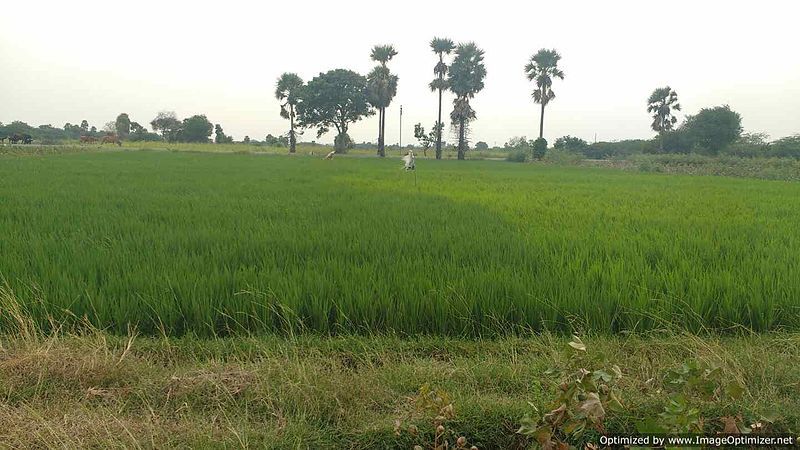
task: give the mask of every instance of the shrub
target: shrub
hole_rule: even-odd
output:
[[[783,157],[800,158],[800,134],[795,134],[795,135],[782,138],[775,141],[770,144],[767,150],[768,156],[779,157]]]
[[[655,141],[651,140],[623,140],[614,142],[598,142],[588,145],[583,151],[584,156],[589,159],[601,159],[624,158],[634,154],[649,153],[654,153],[657,149],[657,145]]]
[[[563,150],[567,151],[580,152],[584,151],[589,145],[586,141],[580,138],[574,137],[568,135],[556,139],[553,145],[553,149]]]
[[[532,157],[538,160],[542,160],[546,154],[548,142],[543,138],[537,138],[532,144]]]
[[[525,149],[513,149],[507,154],[506,159],[507,161],[514,162],[522,163],[526,161],[529,152]]]

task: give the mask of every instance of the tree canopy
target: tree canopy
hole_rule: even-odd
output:
[[[277,100],[281,101],[281,107],[280,116],[290,121],[290,129],[288,134],[290,147],[290,153],[295,153],[296,149],[296,141],[297,133],[295,129],[296,110],[304,83],[302,79],[296,73],[282,73],[277,82],[275,90],[275,96]]]
[[[213,124],[209,121],[205,115],[195,115],[183,120],[182,128],[180,132],[180,140],[186,142],[208,142],[210,136],[214,128]]]
[[[484,51],[478,48],[474,42],[459,44],[455,51],[455,57],[448,71],[448,87],[454,93],[456,97],[453,103],[454,107],[451,113],[451,120],[458,133],[458,159],[464,159],[464,155],[467,149],[467,135],[469,122],[476,118],[476,114],[468,101],[484,88],[484,80],[487,73],[483,62],[484,58]]]
[[[557,66],[562,56],[554,49],[541,49],[531,57],[529,63],[526,65],[525,70],[528,79],[535,82],[536,88],[532,94],[533,101],[541,105],[540,126],[539,138],[543,138],[544,115],[546,105],[555,98],[555,94],[552,88],[553,78],[564,79],[564,72]]]
[[[653,90],[648,100],[647,111],[652,114],[653,120],[651,128],[660,134],[672,130],[678,119],[673,113],[682,109],[678,101],[677,93],[668,86]]]
[[[301,99],[297,108],[300,126],[317,129],[317,137],[321,136],[334,127],[337,131],[337,136],[335,140],[337,152],[344,152],[352,142],[347,134],[349,125],[367,116],[374,114],[369,104],[366,86],[366,79],[357,73],[347,69],[336,69],[318,75],[308,82],[301,92]]]

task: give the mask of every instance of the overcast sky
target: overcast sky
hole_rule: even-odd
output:
[[[693,114],[702,107],[727,104],[742,114],[745,130],[765,132],[775,138],[800,132],[800,37],[797,30],[800,2],[794,1],[585,1],[322,1],[266,2],[136,1],[132,2],[27,0],[4,3],[0,34],[0,121],[23,120],[33,125],[75,123],[85,119],[99,128],[122,111],[145,126],[160,110],[174,110],[181,117],[202,113],[240,141],[246,134],[255,139],[287,131],[274,96],[274,81],[283,71],[294,71],[307,80],[326,70],[345,67],[366,74],[373,65],[368,56],[374,44],[393,44],[399,52],[389,67],[400,77],[398,93],[387,113],[387,144],[398,141],[399,105],[403,105],[403,142],[412,142],[414,122],[422,122],[428,129],[436,120],[436,97],[427,87],[436,60],[428,45],[433,35],[474,42],[485,51],[486,85],[472,103],[478,115],[471,140],[500,145],[512,136],[538,134],[539,109],[530,98],[531,87],[522,68],[538,48],[556,48],[562,55],[561,66],[567,78],[554,84],[556,99],[547,107],[544,136],[550,140],[567,134],[593,141],[651,137],[645,103],[652,89],[668,84],[677,91],[684,113]],[[350,135],[357,141],[376,141],[377,116],[353,125]],[[452,97],[447,95],[444,108],[449,113]],[[333,142],[333,131],[320,140]],[[313,130],[301,139],[315,139]]]

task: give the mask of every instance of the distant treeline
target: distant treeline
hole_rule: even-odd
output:
[[[664,129],[653,139],[639,139],[590,143],[580,138],[569,136],[560,137],[554,141],[551,150],[568,152],[579,154],[588,159],[602,159],[623,158],[640,154],[695,154],[709,156],[722,155],[744,157],[775,157],[800,159],[800,133],[772,141],[765,133],[744,133],[741,124],[741,116],[726,105],[712,108],[702,108],[698,114],[687,117],[685,121],[676,128]],[[505,144],[504,149],[512,152],[509,160],[520,161],[530,158],[534,151],[535,141],[530,141],[523,137],[515,137]],[[545,155],[541,152],[538,160]]]
[[[34,126],[22,121],[14,121],[9,124],[0,123],[0,140],[16,135],[27,135],[32,137],[35,143],[48,145],[80,140],[81,136],[101,137],[113,134],[123,141],[139,142],[144,141],[155,141],[201,143],[234,143],[233,136],[226,135],[220,124],[213,125],[205,115],[196,115],[180,120],[174,112],[165,111],[159,113],[149,124],[153,131],[135,121],[132,121],[127,113],[120,113],[115,120],[107,122],[99,129],[83,119],[79,124],[65,123],[60,129],[49,124]],[[275,147],[285,147],[289,145],[288,137],[269,134],[261,142],[246,136],[239,142],[247,144],[263,145]]]

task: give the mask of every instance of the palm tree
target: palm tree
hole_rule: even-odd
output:
[[[378,155],[382,157],[385,156],[385,110],[390,104],[397,92],[398,77],[389,71],[387,64],[398,52],[390,45],[374,46],[371,52],[371,59],[381,64],[375,67],[367,76],[369,101],[379,111]]]
[[[450,116],[452,124],[458,128],[458,159],[463,161],[467,146],[468,123],[476,118],[475,112],[471,107],[468,101],[483,89],[486,70],[483,63],[484,51],[480,49],[473,43],[459,44],[455,51],[455,58],[449,69],[447,82],[450,90],[455,94],[454,108]]]
[[[454,50],[455,46],[452,40],[445,38],[433,38],[430,43],[431,49],[438,55],[439,60],[434,69],[436,77],[429,85],[432,91],[438,91],[439,96],[438,107],[438,118],[435,128],[437,132],[436,137],[436,149],[435,151],[436,159],[441,159],[442,154],[441,145],[441,131],[443,127],[442,120],[442,92],[448,88],[445,76],[447,75],[448,67],[444,62],[444,55],[449,54]]]
[[[537,53],[532,56],[529,63],[526,65],[525,70],[530,81],[535,81],[537,87],[532,94],[532,96],[535,102],[541,104],[540,127],[539,138],[543,138],[543,130],[545,106],[556,97],[552,89],[553,78],[564,79],[564,74],[558,67],[561,56],[556,50],[540,49]]]
[[[283,73],[279,78],[276,84],[275,97],[282,102],[280,116],[290,120],[289,143],[290,141],[290,153],[296,153],[296,133],[295,128],[296,108],[299,98],[299,94],[304,84],[302,79],[296,73]]]
[[[658,88],[653,91],[649,97],[647,111],[652,114],[653,120],[651,128],[659,134],[659,146],[660,150],[664,151],[664,135],[668,132],[672,130],[678,119],[673,113],[673,111],[680,111],[681,107],[678,101],[677,93],[668,86],[664,87]]]
[[[655,89],[649,97],[647,111],[652,114],[653,122],[651,125],[652,129],[660,134],[670,131],[677,122],[677,118],[672,111],[680,111],[681,107],[678,101],[677,93],[668,86],[664,87]]]

